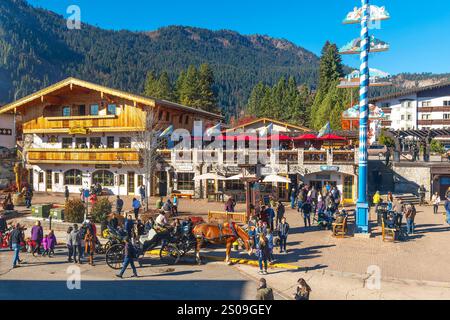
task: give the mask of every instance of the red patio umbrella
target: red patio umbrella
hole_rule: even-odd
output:
[[[292,138],[286,135],[280,134],[275,134],[267,137],[259,138],[262,140],[270,140],[287,141],[291,141],[292,139]]]
[[[339,136],[332,134],[328,134],[323,136],[319,138],[318,139],[318,140],[327,141],[342,141],[347,140],[347,138]]]
[[[296,141],[301,141],[312,140],[316,140],[317,138],[318,137],[314,134],[304,134],[294,138],[293,140]]]

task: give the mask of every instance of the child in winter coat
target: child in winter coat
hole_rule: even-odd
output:
[[[48,236],[49,235],[45,234],[42,240],[42,245],[44,250],[42,254],[42,256],[44,256],[48,254],[49,253],[48,242]]]

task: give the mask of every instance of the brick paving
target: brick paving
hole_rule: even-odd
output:
[[[320,230],[314,226],[305,230],[300,214],[286,206],[286,216],[291,228],[291,233],[288,239],[288,255],[276,255],[277,261],[298,265],[304,270],[322,270],[365,274],[370,265],[380,266],[383,278],[407,279],[425,281],[450,282],[450,275],[446,269],[450,262],[450,256],[448,252],[448,243],[450,243],[450,229],[444,220],[442,206],[438,215],[434,215],[431,207],[418,207],[418,213],[416,219],[416,235],[412,236],[409,241],[392,243],[382,241],[380,227],[372,227],[373,235],[370,239],[355,237],[340,239],[333,238],[330,231]],[[211,202],[204,200],[193,200],[181,199],[179,208],[182,215],[200,215],[206,217],[208,210],[223,210],[224,204]],[[34,203],[64,203],[62,195],[43,194],[37,194],[34,199]],[[123,197],[125,202],[125,210],[130,210],[132,197]],[[237,204],[236,211],[244,210],[244,204]],[[153,208],[156,199],[150,199],[150,203]]]

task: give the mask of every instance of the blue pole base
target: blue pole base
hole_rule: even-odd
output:
[[[367,203],[357,203],[356,212],[356,228],[355,233],[369,233],[369,204]]]

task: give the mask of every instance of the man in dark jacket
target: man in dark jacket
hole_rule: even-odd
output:
[[[124,203],[122,199],[121,199],[119,195],[117,195],[116,204],[116,213],[120,215],[122,211]]]
[[[7,224],[6,220],[4,216],[0,214],[0,233],[5,233],[6,229],[7,229]]]
[[[124,225],[125,231],[127,232],[127,236],[131,239],[132,238],[134,226],[134,222],[131,215],[128,215],[128,218],[125,220]]]
[[[69,199],[70,193],[68,187],[69,186],[65,186],[65,192],[64,192],[66,203]]]
[[[257,300],[274,300],[273,291],[272,289],[267,287],[267,284],[265,278],[261,278],[259,282],[259,286],[257,290],[256,299]]]
[[[17,223],[13,231],[12,231],[10,236],[10,240],[12,244],[12,248],[14,251],[13,264],[13,268],[14,268],[18,267],[17,263],[21,263],[20,257],[19,256],[21,248],[21,243],[25,241],[24,240],[23,231],[19,223]]]
[[[280,224],[278,226],[278,233],[280,241],[280,253],[287,253],[286,246],[287,238],[289,231],[289,225],[286,221],[286,219],[287,218],[283,217]]]
[[[123,266],[119,274],[115,275],[121,279],[123,275],[129,264],[131,267],[133,271],[133,276],[131,277],[138,277],[135,265],[134,264],[134,260],[136,256],[136,251],[129,238],[125,239],[124,257]]]

